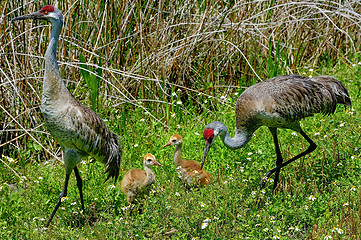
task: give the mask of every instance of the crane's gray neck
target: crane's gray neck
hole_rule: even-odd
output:
[[[177,167],[181,165],[181,159],[182,161],[181,154],[182,143],[180,143],[176,145],[174,156],[174,163],[175,167]]]
[[[229,134],[228,128],[226,126],[226,131],[222,131],[220,134],[220,138],[221,138],[225,146],[231,149],[238,149],[244,147],[250,140],[252,136],[252,133],[248,133],[247,131],[238,129],[237,130],[235,135],[232,139]]]
[[[56,95],[60,94],[59,96],[63,94],[67,91],[66,87],[61,77],[59,69],[57,62],[57,46],[59,37],[62,27],[62,19],[52,22],[52,27],[51,34],[48,47],[45,56],[45,71],[43,85],[43,97],[55,98]]]
[[[155,175],[149,166],[145,165],[144,164],[144,169],[146,174],[146,178],[144,182],[143,181],[143,186],[147,186],[153,184],[155,180]]]

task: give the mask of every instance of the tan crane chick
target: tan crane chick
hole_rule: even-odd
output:
[[[151,186],[155,180],[155,175],[151,169],[151,166],[163,166],[158,162],[157,162],[153,154],[149,153],[144,156],[143,167],[144,165],[144,171],[140,169],[132,169],[127,172],[124,176],[121,182],[121,189],[123,193],[127,196],[127,201],[132,204],[135,203],[136,198],[142,197],[140,195],[148,194]]]
[[[181,150],[183,142],[183,138],[178,134],[174,134],[170,139],[171,140],[162,147],[174,145],[176,146],[174,157],[174,164],[176,168],[178,173],[178,177],[187,183],[197,185],[203,186],[207,184],[210,184],[213,180],[211,175],[203,169],[201,169],[201,165],[195,161],[190,161],[186,160],[181,157]]]

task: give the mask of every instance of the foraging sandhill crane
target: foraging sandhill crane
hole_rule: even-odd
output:
[[[144,157],[143,163],[144,171],[140,169],[132,169],[127,172],[124,176],[121,182],[121,189],[123,193],[127,196],[127,200],[130,204],[134,204],[136,199],[137,198],[144,194],[148,194],[151,186],[155,180],[155,175],[151,169],[151,166],[163,166],[158,162],[156,160],[153,154],[147,153]]]
[[[190,161],[186,160],[181,157],[181,150],[183,142],[183,138],[178,134],[174,134],[170,139],[168,143],[166,143],[163,147],[169,146],[176,145],[174,156],[174,164],[177,170],[179,178],[180,178],[187,183],[193,185],[197,186],[198,185],[203,186],[207,184],[210,184],[213,180],[210,174],[203,169],[201,169],[201,165],[195,161]]]
[[[277,167],[267,172],[265,176],[260,182],[262,189],[266,182],[271,175],[276,171],[274,182],[273,191],[276,188],[279,177],[280,169],[292,162],[310,153],[316,149],[316,145],[305,133],[301,128],[299,121],[305,117],[312,116],[316,113],[322,113],[326,115],[334,113],[338,103],[347,106],[351,106],[351,101],[347,89],[341,82],[330,76],[318,76],[310,78],[297,75],[285,75],[269,79],[256,84],[246,89],[239,97],[236,104],[236,131],[235,136],[231,139],[228,129],[224,123],[217,121],[211,123],[206,126],[203,135],[205,141],[205,145],[202,163],[202,168],[208,152],[218,135],[225,145],[231,149],[236,149],[244,147],[250,140],[254,132],[261,126],[267,126],[272,134],[274,142],[277,157],[276,162]],[[300,133],[310,145],[305,151],[283,163],[283,160],[279,146],[277,134],[277,128],[286,128]]]
[[[53,6],[47,5],[39,11],[30,14],[17,17],[11,20],[33,19],[45,20],[51,23],[52,27],[49,43],[45,56],[45,70],[43,84],[42,102],[41,107],[45,122],[48,130],[55,139],[62,147],[64,152],[63,157],[66,173],[64,187],[53,211],[45,226],[48,227],[63,199],[67,194],[68,183],[71,172],[74,170],[80,195],[81,205],[83,211],[84,205],[82,187],[82,180],[76,165],[85,157],[89,155],[92,157],[105,164],[105,172],[108,173],[107,180],[113,176],[116,183],[119,174],[119,170],[122,154],[119,137],[110,131],[102,119],[94,112],[77,101],[72,95],[66,87],[62,79],[57,62],[56,49],[63,22],[63,16],[60,10]]]

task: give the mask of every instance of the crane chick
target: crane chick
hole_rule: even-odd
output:
[[[212,177],[209,173],[202,169],[200,164],[195,161],[190,161],[186,160],[181,157],[181,150],[183,142],[183,138],[178,134],[174,134],[170,139],[168,143],[166,143],[163,147],[174,145],[176,146],[174,157],[174,164],[178,172],[178,175],[185,183],[203,186],[209,184],[213,181]]]
[[[121,189],[123,193],[127,196],[127,201],[132,204],[135,203],[136,198],[140,197],[141,195],[148,194],[150,189],[150,186],[154,183],[155,179],[155,175],[151,169],[151,166],[155,165],[158,166],[163,166],[158,162],[157,162],[153,154],[148,153],[144,157],[143,165],[144,167],[144,171],[140,169],[132,169],[127,172],[124,176],[121,182]]]

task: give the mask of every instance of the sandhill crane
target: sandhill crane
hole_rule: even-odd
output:
[[[166,143],[163,147],[171,146],[172,145],[176,145],[174,156],[174,164],[177,170],[179,178],[180,178],[188,184],[204,186],[204,185],[209,184],[213,181],[211,175],[203,169],[201,169],[201,165],[195,161],[190,161],[186,160],[181,157],[181,150],[183,142],[183,138],[178,134],[174,134],[170,139],[168,143]]]
[[[74,170],[77,182],[77,186],[79,190],[82,210],[84,210],[84,205],[82,189],[82,181],[77,166],[81,159],[89,155],[106,165],[105,172],[108,173],[107,180],[113,176],[116,183],[119,174],[119,170],[122,154],[119,137],[110,131],[102,119],[94,112],[77,101],[67,89],[61,77],[58,66],[56,53],[57,45],[63,22],[63,16],[60,10],[53,6],[47,5],[39,11],[30,14],[17,17],[11,20],[33,19],[45,20],[51,23],[52,27],[49,43],[45,56],[45,71],[43,83],[42,103],[41,107],[45,122],[48,130],[51,134],[62,147],[64,152],[63,156],[66,176],[63,190],[60,194],[56,205],[52,213],[45,226],[48,227],[63,199],[67,194],[68,183],[71,172]]]
[[[233,138],[230,137],[228,129],[224,123],[217,121],[211,123],[206,126],[203,135],[205,141],[205,145],[202,163],[202,168],[208,152],[217,137],[220,136],[224,144],[231,149],[236,149],[244,147],[250,140],[254,132],[261,126],[267,126],[272,134],[274,142],[277,157],[276,162],[277,167],[267,172],[265,176],[260,182],[262,189],[266,182],[271,175],[276,172],[273,189],[274,191],[278,181],[280,169],[299,158],[302,157],[316,149],[316,145],[305,133],[301,128],[299,121],[303,118],[314,115],[316,113],[322,113],[328,115],[334,113],[337,104],[342,104],[346,106],[351,106],[351,101],[346,88],[341,82],[330,76],[318,76],[311,78],[295,75],[285,75],[269,79],[256,84],[246,89],[239,97],[236,104],[236,132]],[[297,155],[284,163],[279,146],[277,134],[277,128],[286,128],[300,133],[310,145],[305,151]]]
[[[151,166],[163,166],[158,162],[156,160],[153,154],[147,153],[144,157],[143,163],[144,171],[140,169],[132,169],[127,172],[124,176],[121,182],[121,189],[123,193],[127,196],[127,200],[130,204],[134,204],[137,197],[138,199],[141,195],[148,194],[151,186],[155,180],[155,174],[151,171]]]

